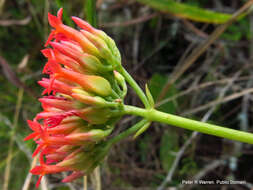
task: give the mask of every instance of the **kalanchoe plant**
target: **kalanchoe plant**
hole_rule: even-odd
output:
[[[30,173],[40,176],[36,186],[39,186],[42,177],[47,174],[69,171],[73,172],[62,181],[69,182],[84,175],[89,174],[104,158],[112,145],[122,139],[127,137],[132,134],[139,135],[147,129],[152,121],[156,121],[204,133],[239,141],[253,144],[253,135],[249,133],[221,127],[184,118],[170,114],[161,112],[154,109],[154,102],[151,93],[146,85],[146,94],[142,90],[122,66],[121,61],[120,54],[113,40],[102,31],[94,28],[84,21],[76,17],[72,17],[73,21],[82,29],[77,30],[63,24],[62,21],[62,9],[60,9],[56,16],[48,14],[49,23],[54,28],[49,37],[45,45],[47,48],[41,51],[48,60],[43,71],[50,78],[44,78],[38,82],[41,86],[45,88],[43,92],[44,97],[39,99],[42,105],[43,111],[37,114],[35,118],[31,121],[29,119],[28,124],[33,131],[25,140],[33,139],[37,143],[37,147],[32,156],[39,154],[40,165],[33,168]],[[130,114],[143,117],[144,119],[120,134],[111,138],[108,137],[112,132],[117,121],[125,114]],[[144,104],[145,108],[140,108],[123,104],[127,91],[126,81],[131,86]]]
[[[108,147],[103,141],[111,132],[114,126],[115,122],[119,119],[122,106],[119,106],[126,93],[127,88],[123,76],[114,70],[120,63],[120,54],[112,39],[103,32],[92,27],[87,23],[79,18],[73,17],[74,22],[82,29],[79,31],[67,26],[62,23],[62,8],[58,12],[57,17],[50,14],[48,14],[49,23],[54,29],[51,33],[45,45],[50,47],[42,50],[43,55],[48,59],[43,71],[51,77],[44,78],[38,83],[46,89],[42,92],[45,96],[39,100],[42,104],[43,111],[35,116],[34,121],[28,121],[29,126],[34,132],[25,138],[25,140],[34,139],[38,145],[32,156],[40,154],[40,165],[32,169],[31,174],[40,175],[37,185],[38,186],[43,175],[53,173],[65,171],[70,171],[74,172],[62,181],[66,182],[70,181],[86,174],[93,170],[104,156]]]

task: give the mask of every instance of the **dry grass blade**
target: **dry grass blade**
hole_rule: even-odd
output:
[[[29,188],[32,178],[33,175],[29,172],[27,176],[23,185],[22,190],[29,190]],[[47,185],[47,180],[46,176],[44,176],[41,182],[41,189],[44,190],[48,190]],[[38,155],[32,160],[31,167],[32,169],[36,164],[38,160]]]
[[[248,2],[243,5],[240,9],[233,14],[230,20],[224,24],[219,26],[207,39],[205,42],[201,44],[193,50],[193,52],[187,57],[182,65],[179,69],[174,71],[171,76],[171,77],[159,96],[158,101],[162,99],[164,99],[163,98],[169,89],[171,85],[172,84],[178,79],[179,79],[186,70],[203,54],[214,41],[218,39],[221,34],[235,21],[237,20],[237,18],[246,13],[248,13],[252,10],[249,10],[253,3],[253,0],[249,0]]]
[[[194,91],[200,90],[204,88],[210,87],[211,86],[220,84],[224,84],[228,83],[234,79],[232,78],[225,78],[227,79],[223,79],[215,81],[207,82],[200,84],[200,85],[189,88],[171,97],[165,99],[157,103],[156,103],[155,107],[158,107],[162,105],[167,103],[168,102],[175,100],[178,98],[188,94]],[[250,80],[253,78],[249,76],[242,76],[244,77],[240,77],[234,81],[240,82],[238,81],[245,81]]]
[[[44,6],[43,21],[43,26],[44,30],[45,38],[46,39],[49,32],[49,30],[47,18],[50,7],[50,5],[49,0],[45,0]]]
[[[0,0],[0,14],[1,16],[2,12],[5,2],[5,0]]]
[[[202,31],[197,28],[190,22],[184,19],[182,21],[184,24],[186,26],[196,34],[201,37],[203,38],[207,38],[209,36],[204,32]]]
[[[95,167],[95,169],[91,176],[91,180],[93,185],[93,189],[96,190],[100,190],[102,189],[101,184],[100,169],[99,165],[96,169]]]
[[[47,183],[47,178],[44,176],[41,181],[41,189],[44,190],[48,190],[47,186],[49,186],[48,181]]]
[[[87,177],[86,174],[83,178],[83,190],[87,190]]]
[[[33,175],[29,172],[27,176],[23,185],[22,190],[28,190],[31,182],[32,176]],[[32,169],[36,164],[38,159],[38,156],[36,156],[33,160],[31,166]]]
[[[24,19],[20,20],[0,20],[0,26],[5,26],[20,25],[26,25],[31,21],[31,17],[29,16]]]
[[[17,102],[15,112],[13,124],[13,127],[11,135],[9,144],[9,148],[8,153],[6,166],[4,175],[4,179],[3,190],[8,190],[10,174],[11,165],[13,150],[14,143],[14,139],[16,131],[17,123],[18,125],[18,120],[21,108],[21,106],[23,98],[23,92],[24,92],[23,88],[20,88],[18,92]]]
[[[11,68],[6,60],[1,56],[0,57],[0,65],[2,66],[3,70],[5,76],[11,83],[20,88],[23,88],[27,93],[33,97],[37,98],[36,97],[36,96],[34,92],[29,88],[18,78],[16,74]]]
[[[26,54],[18,65],[17,69],[19,73],[20,72],[24,71],[27,66],[29,59],[29,54]]]
[[[223,103],[239,98],[247,94],[252,93],[253,93],[253,88],[249,88],[251,89],[247,89],[237,93],[235,93],[231,95],[224,97],[224,98],[212,101],[204,105],[198,107],[194,109],[184,112],[182,115],[188,115],[196,113],[200,111],[202,111],[209,108],[209,107]]]

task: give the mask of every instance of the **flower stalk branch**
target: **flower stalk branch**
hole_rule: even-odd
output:
[[[133,106],[125,105],[124,108],[124,114],[127,114],[140,116],[145,118],[150,121],[154,121],[164,123],[182,128],[200,132],[206,134],[212,135],[242,142],[246,143],[253,144],[253,134],[246,132],[241,131],[223,127],[216,125],[211,124],[193,120],[178,116],[171,114],[165,113],[154,109],[150,109],[150,110],[140,108]]]
[[[123,132],[109,140],[108,143],[110,143],[112,145],[117,143],[121,140],[126,138],[131,135],[135,133],[139,130],[146,124],[149,122],[147,119],[143,119],[137,123]]]
[[[33,132],[23,140],[33,140],[37,145],[32,157],[39,155],[39,164],[31,169],[31,173],[39,176],[36,186],[38,187],[43,176],[61,172],[69,172],[69,175],[61,182],[70,182],[85,175],[89,174],[102,162],[109,151],[112,145],[129,136],[135,134],[134,138],[138,136],[148,129],[152,121],[159,122],[207,134],[247,143],[253,144],[253,134],[197,121],[166,113],[154,109],[154,101],[152,95],[147,86],[144,92],[128,72],[122,67],[120,53],[114,41],[106,33],[93,27],[83,20],[77,17],[72,17],[72,19],[80,29],[75,29],[66,25],[62,21],[63,10],[61,8],[55,16],[48,13],[48,19],[52,29],[44,48],[41,52],[48,59],[42,72],[48,75],[48,78],[43,78],[38,83],[44,88],[43,97],[39,99],[41,103],[43,111],[37,114],[33,120],[27,120],[28,124]],[[111,134],[116,126],[121,117],[128,114],[143,117],[143,119],[123,132],[112,137]],[[127,86],[126,82],[132,87],[146,108],[140,108],[128,105],[124,105],[124,99],[127,93]]]
[[[142,90],[136,82],[128,72],[121,66],[119,71],[125,78],[125,79],[134,90],[139,97],[143,103],[146,109],[147,107],[147,109],[151,108],[150,103],[149,103],[147,98],[143,91]]]

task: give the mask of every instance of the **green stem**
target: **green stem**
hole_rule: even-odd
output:
[[[85,3],[85,8],[84,6],[85,12],[85,16],[87,21],[94,27],[98,26],[97,25],[96,14],[96,0],[86,0]]]
[[[253,134],[241,131],[228,128],[221,127],[216,125],[205,123],[189,119],[174,115],[158,111],[154,109],[150,109],[148,110],[131,106],[126,106],[128,105],[124,106],[124,114],[128,114],[140,116],[145,118],[149,120],[150,121],[155,121],[187,129],[200,132],[206,134],[212,135],[225,138],[242,142],[246,143],[253,144]]]
[[[113,98],[120,98],[120,97],[112,88],[111,94]]]
[[[119,72],[123,75],[125,79],[135,91],[136,93],[139,97],[143,103],[146,109],[147,108],[151,108],[151,107],[146,96],[142,90],[139,86],[127,71],[122,67],[121,66]]]
[[[109,143],[111,143],[111,145],[116,143],[132,134],[136,132],[144,125],[149,122],[148,120],[144,119],[140,121],[133,126],[123,132],[109,140]]]

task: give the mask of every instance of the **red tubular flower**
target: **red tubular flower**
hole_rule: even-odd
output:
[[[45,88],[42,95],[49,94],[39,99],[42,105],[43,111],[37,114],[35,118],[27,121],[29,126],[33,132],[24,139],[27,140],[33,139],[37,143],[37,147],[34,152],[33,156],[40,154],[40,165],[35,167],[31,171],[32,174],[40,176],[36,186],[38,186],[42,177],[47,174],[51,174],[66,171],[73,171],[70,175],[63,180],[63,182],[69,182],[90,172],[100,163],[108,151],[110,146],[103,140],[111,133],[112,129],[120,114],[114,114],[121,110],[114,106],[126,91],[123,93],[121,89],[126,90],[122,80],[118,80],[118,76],[114,75],[113,70],[120,62],[120,57],[119,52],[112,39],[103,32],[94,28],[84,21],[76,17],[71,17],[74,21],[82,30],[80,31],[65,25],[62,22],[62,9],[60,9],[55,17],[48,13],[48,19],[50,24],[54,29],[49,36],[45,46],[51,45],[41,51],[48,60],[42,72],[48,74],[50,78],[43,78],[38,83]]]
[[[39,123],[28,120],[27,121],[29,126],[34,132],[29,135],[24,139],[25,141],[28,140],[32,139],[37,140],[39,137],[40,139],[40,133],[41,125]]]
[[[81,67],[79,63],[70,57],[66,56],[58,51],[57,49],[43,49],[45,50],[41,50],[41,51],[45,57],[46,57],[50,60],[48,61],[55,61],[60,63],[70,68],[74,71],[76,72],[80,72],[85,73],[85,69],[82,67]]]
[[[40,176],[36,184],[36,187],[38,187],[42,178],[45,174],[50,174],[60,172],[67,171],[71,171],[71,169],[67,167],[62,167],[54,165],[47,165],[44,161],[43,154],[41,154],[40,157],[40,166],[37,166],[33,168],[30,172],[35,175],[40,175]]]
[[[72,86],[66,83],[62,82],[58,80],[54,80],[53,84],[51,85],[51,89],[49,92],[50,83],[50,79],[44,78],[43,77],[42,81],[37,82],[41,85],[41,86],[45,88],[45,92],[42,93],[44,94],[48,92],[49,94],[52,89],[53,91],[68,95],[71,95],[72,91],[72,90],[74,86]]]
[[[61,33],[75,41],[77,41],[80,45],[84,51],[90,54],[100,57],[100,55],[97,49],[87,38],[82,35],[82,33],[70,27],[63,24],[61,20],[62,18],[63,9],[60,9],[57,14],[57,17],[48,13],[48,19],[51,26],[55,28],[54,32],[53,30],[53,35],[59,33]]]
[[[68,83],[72,83],[80,85],[83,89],[102,96],[107,96],[111,94],[111,88],[110,84],[107,80],[100,76],[92,75],[85,75],[78,72],[76,72],[67,68],[65,68],[61,67],[58,63],[54,61],[51,61],[47,63],[46,66],[52,74],[53,78],[52,79],[53,81],[58,78],[64,78],[70,82]]]

